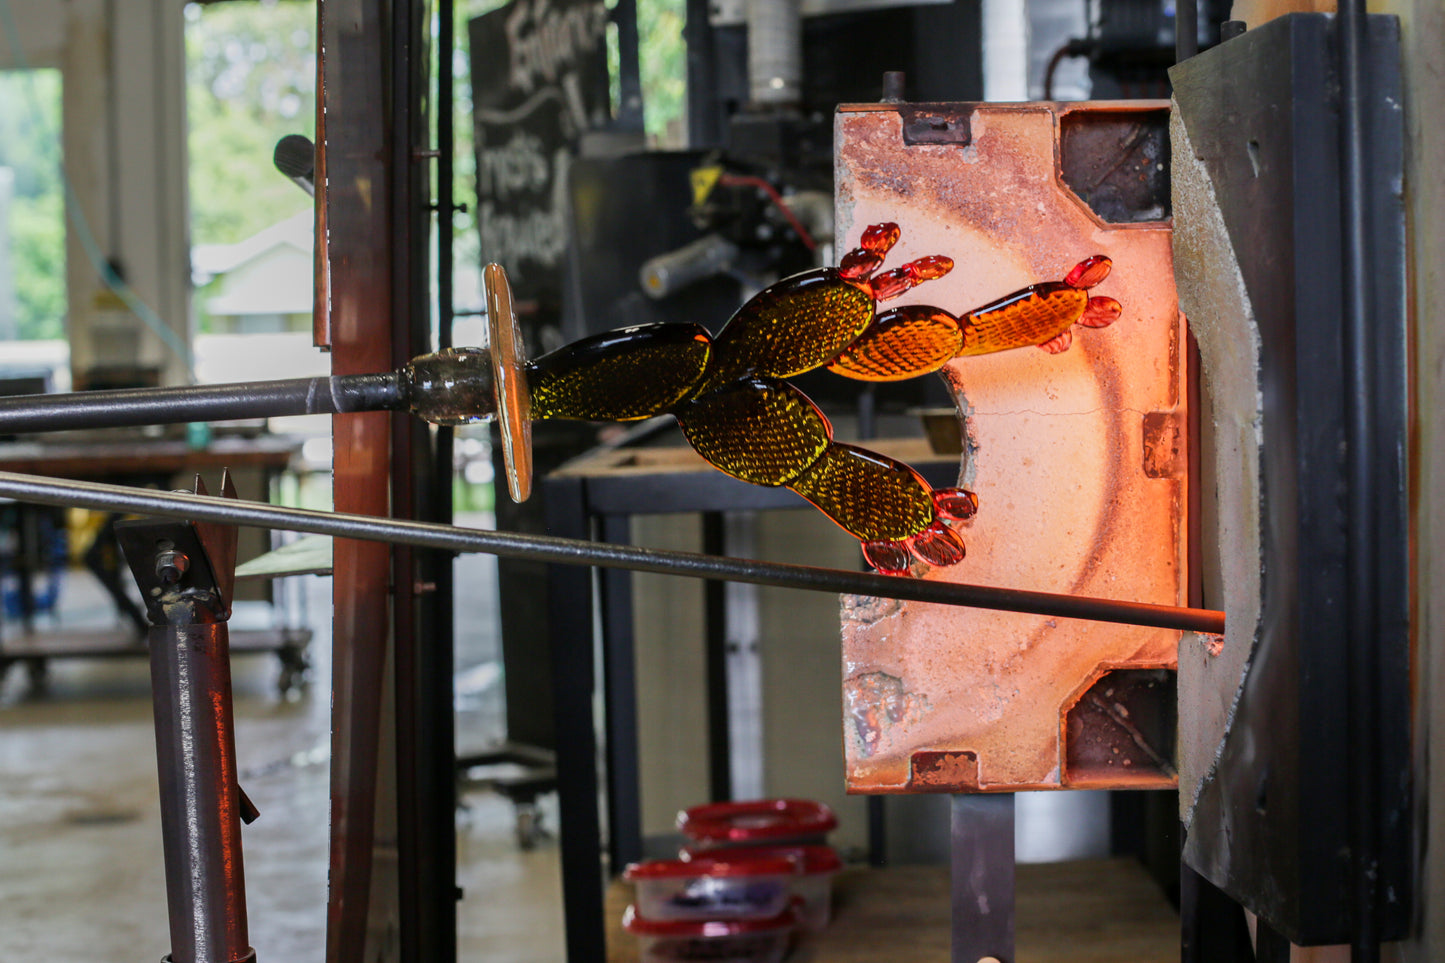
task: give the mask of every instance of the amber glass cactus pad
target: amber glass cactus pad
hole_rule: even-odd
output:
[[[933,492],[933,500],[937,514],[943,517],[960,520],[970,519],[976,514],[978,506],[978,497],[974,492],[957,487],[938,489]]]
[[[881,455],[848,445],[835,443],[807,470],[788,486],[861,541],[901,540],[926,528],[934,519],[932,496],[928,485],[907,465]]]
[[[952,270],[953,260],[943,255],[929,255],[872,277],[869,284],[876,300],[881,301],[890,300],[910,290],[920,283],[942,277]]]
[[[1086,327],[1100,328],[1105,327],[1117,320],[1122,313],[1122,305],[1116,299],[1103,296],[1096,296],[1089,299],[1087,306],[1079,323]]]
[[[870,225],[861,235],[858,247],[844,255],[838,268],[840,275],[846,278],[864,278],[873,273],[882,264],[887,253],[896,243],[901,234],[899,226],[893,223]]]
[[[713,341],[713,354],[702,390],[715,388],[742,377],[757,376],[785,378],[818,368],[829,362],[863,332],[874,318],[874,302],[870,291],[842,278],[835,269],[819,269],[785,279],[760,292],[738,310]]]
[[[711,464],[730,475],[757,485],[774,486],[784,485],[813,464],[830,444],[831,428],[824,414],[800,391],[787,383],[768,379],[756,379],[739,382],[689,402],[675,412],[688,442]]]
[[[913,305],[886,311],[828,367],[835,373],[859,380],[876,381],[904,380],[937,370],[958,354],[963,344],[963,333],[956,318],[941,309],[922,305]]]
[[[1088,302],[1086,291],[1058,282],[1049,282],[1035,285],[965,316],[965,341],[959,355],[968,356],[1042,344],[1067,331],[1083,314]]]
[[[1103,281],[1110,274],[1112,267],[1112,261],[1105,255],[1093,255],[1077,263],[1064,278],[1063,283],[1071,287],[1086,289],[1094,286]]]
[[[663,414],[690,394],[703,372],[710,354],[707,332],[696,324],[655,324],[622,329],[575,342],[528,364],[533,417],[610,421],[636,420]]]

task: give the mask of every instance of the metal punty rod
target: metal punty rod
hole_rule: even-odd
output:
[[[110,390],[44,395],[25,395],[0,398],[0,433],[36,432],[183,423],[396,409],[406,407],[404,380],[401,371],[377,374],[321,377],[214,385]]]
[[[445,525],[312,510],[178,493],[166,493],[91,482],[52,479],[0,471],[0,496],[36,503],[145,514],[257,527],[276,528],[460,552],[484,553],[551,563],[588,565],[828,592],[890,597],[898,599],[1187,630],[1218,634],[1224,631],[1224,613],[1216,611],[909,578],[507,532],[467,529]]]

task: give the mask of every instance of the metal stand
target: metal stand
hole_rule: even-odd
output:
[[[951,848],[952,932],[951,955],[953,963],[1014,963],[1015,925],[1015,855],[1014,846],[1015,798],[1012,793],[954,795],[951,800]]]
[[[1185,864],[1181,864],[1181,963],[1255,963],[1255,953],[1243,908],[1208,880]]]
[[[256,958],[248,939],[240,825],[255,818],[255,811],[237,784],[227,623],[235,568],[236,528],[217,524],[148,519],[117,524],[121,545],[147,605],[160,795],[163,844],[172,952],[166,959],[172,963],[249,963]],[[228,475],[222,479],[222,496],[236,497]],[[195,493],[205,494],[198,476]]]

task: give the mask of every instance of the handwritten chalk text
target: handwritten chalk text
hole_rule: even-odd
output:
[[[518,0],[516,8],[507,19],[506,28],[510,57],[510,79],[512,86],[523,92],[529,92],[541,82],[554,83],[561,74],[574,66],[583,57],[598,50],[605,32],[608,16],[604,3],[594,2],[554,11],[549,0]]]

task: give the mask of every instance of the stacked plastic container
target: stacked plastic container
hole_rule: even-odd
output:
[[[835,851],[826,844],[826,834],[836,826],[836,817],[826,805],[806,800],[772,799],[695,806],[679,814],[678,826],[688,840],[678,860],[649,860],[629,866],[623,876],[635,885],[636,899],[623,918],[624,929],[638,936],[643,963],[704,960],[716,963],[776,963],[787,954],[797,933],[821,930],[830,921],[832,879],[842,865]]]

